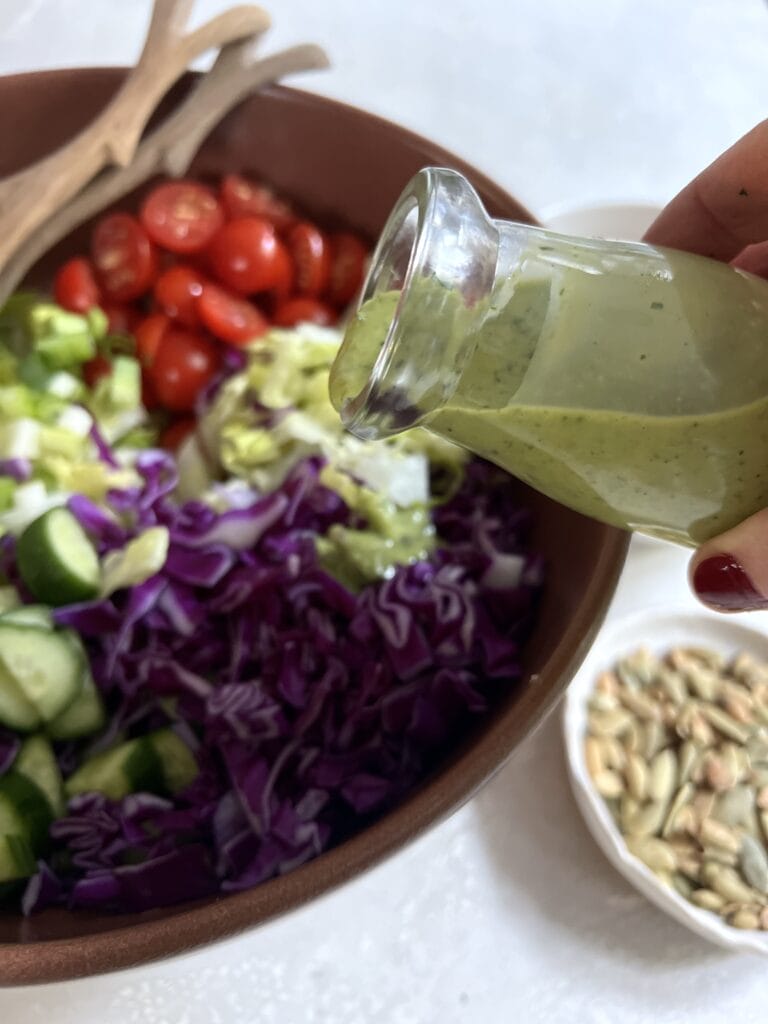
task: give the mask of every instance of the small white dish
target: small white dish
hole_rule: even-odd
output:
[[[656,607],[609,623],[600,634],[567,691],[562,720],[568,768],[574,796],[590,832],[611,863],[642,893],[661,909],[702,937],[728,949],[768,955],[768,932],[740,930],[730,926],[713,913],[694,906],[677,893],[661,884],[651,870],[629,852],[622,836],[591,780],[585,762],[583,740],[586,732],[587,702],[599,674],[613,666],[618,659],[644,644],[659,655],[676,646],[697,645],[717,650],[728,656],[743,651],[768,660],[768,633],[754,628],[755,618],[746,615],[726,616],[702,610]]]

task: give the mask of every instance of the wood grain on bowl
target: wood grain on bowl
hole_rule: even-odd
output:
[[[566,510],[520,484],[522,501],[533,510],[536,524],[531,544],[546,558],[547,580],[538,622],[524,653],[525,679],[439,770],[404,802],[371,827],[290,874],[241,893],[131,917],[48,911],[29,919],[10,913],[0,914],[0,984],[16,984],[59,980],[119,969],[177,953],[254,926],[310,900],[371,867],[457,808],[503,764],[517,744],[535,728],[556,702],[584,656],[606,610],[624,560],[628,536]],[[353,228],[374,240],[405,183],[424,165],[452,166],[469,177],[492,216],[532,222],[526,210],[491,181],[443,149],[395,125],[348,106],[299,91],[275,87],[244,102],[214,130],[192,167],[195,176],[241,169],[272,184],[320,222]],[[73,69],[0,78],[0,134],[13,142],[0,149],[0,174],[9,174],[64,142],[100,110],[119,86],[125,72],[119,69]],[[55,265],[83,248],[90,229],[85,225],[36,265],[30,281],[42,283]],[[176,103],[193,80],[191,76],[168,100]]]

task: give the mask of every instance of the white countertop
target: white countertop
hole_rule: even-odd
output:
[[[552,718],[472,803],[399,855],[335,893],[262,929],[185,957],[116,975],[65,984],[0,992],[0,1019],[11,1024],[276,1024],[577,1024],[720,1022],[730,1016],[745,1024],[765,1021],[765,962],[725,954],[692,936],[639,897],[604,860],[579,818],[566,781],[558,722]],[[713,157],[768,113],[768,4],[760,0],[458,0],[284,0],[271,6],[276,25],[264,49],[312,39],[325,44],[335,68],[296,83],[383,114],[435,139],[485,170],[542,217],[562,208],[628,201],[662,203]],[[61,65],[128,63],[136,57],[149,4],[140,0],[0,0],[0,73]],[[636,539],[610,615],[656,603],[694,603],[685,586],[685,551]],[[195,6],[195,21],[223,9],[225,3],[208,0]]]

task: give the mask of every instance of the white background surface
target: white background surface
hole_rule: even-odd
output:
[[[571,1024],[721,1022],[731,1016],[742,1024],[766,1021],[764,961],[724,954],[689,934],[635,894],[604,860],[582,825],[567,787],[558,724],[551,720],[471,804],[400,855],[335,894],[251,934],[180,959],[117,975],[42,988],[0,991],[0,1020],[13,1024],[291,1024]],[[662,203],[726,146],[768,114],[768,5],[762,0],[334,0],[284,0],[272,8],[276,26],[265,47],[315,40],[328,48],[335,68],[299,83],[385,115],[439,141],[483,169],[543,217],[570,207],[631,200]],[[137,54],[149,4],[144,0],[0,0],[0,73],[64,65],[131,62]],[[687,600],[684,552],[643,540],[635,541],[613,612]],[[199,0],[195,21],[223,9],[225,3]]]

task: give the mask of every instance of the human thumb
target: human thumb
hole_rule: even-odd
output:
[[[727,612],[768,609],[768,509],[764,509],[725,533],[708,541],[699,548],[690,563],[689,577],[692,588],[701,601],[715,610]]]

